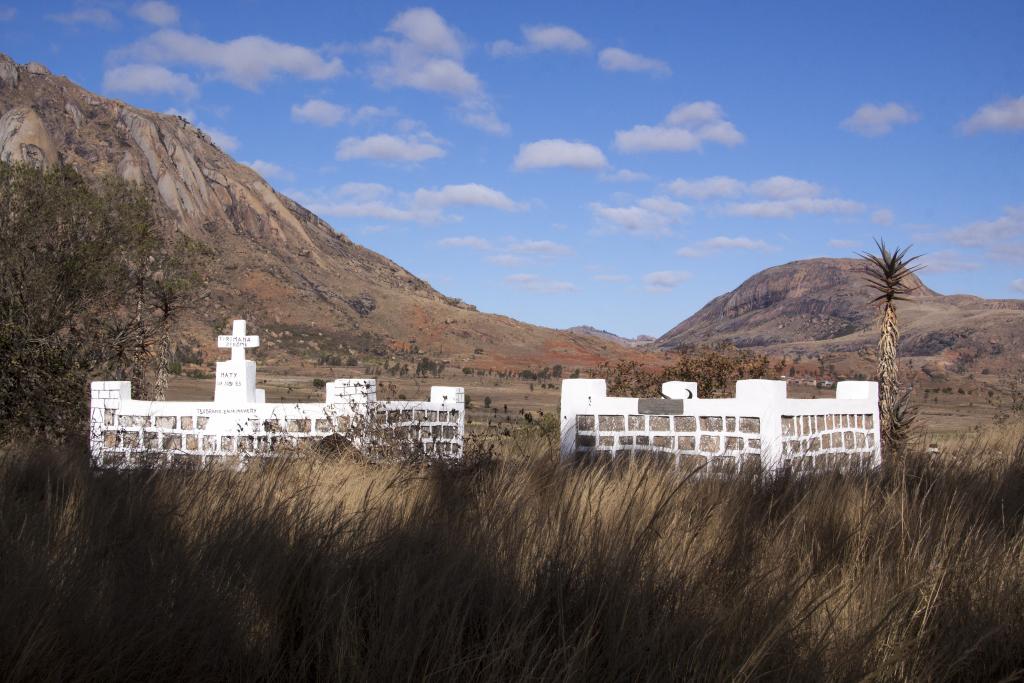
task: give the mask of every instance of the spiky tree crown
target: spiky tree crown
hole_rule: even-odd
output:
[[[918,287],[912,283],[911,276],[923,268],[923,264],[914,264],[920,257],[919,255],[907,257],[911,247],[897,248],[890,252],[883,240],[875,240],[879,253],[862,252],[858,255],[865,261],[864,273],[870,287],[880,293],[872,302],[907,300],[908,295]]]

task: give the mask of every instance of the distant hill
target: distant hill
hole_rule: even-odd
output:
[[[574,334],[588,336],[632,348],[647,346],[656,339],[647,335],[640,335],[634,338],[626,338],[608,331],[585,325],[568,328],[566,331]]]
[[[776,352],[795,351],[854,352],[873,348],[877,340],[876,308],[868,303],[874,298],[861,273],[863,265],[858,259],[818,258],[787,263],[758,272],[732,291],[717,297],[659,338],[655,345],[664,349],[693,344],[724,342]],[[946,361],[974,357],[983,367],[1021,364],[1024,359],[1024,300],[989,300],[973,296],[939,294],[915,277],[917,287],[910,301],[899,303],[898,310],[902,334],[901,355]]]
[[[148,186],[175,218],[171,227],[210,246],[217,258],[207,274],[210,294],[183,323],[185,332],[207,353],[214,352],[214,337],[232,317],[246,316],[252,331],[264,337],[263,359],[275,353],[293,360],[331,354],[417,348],[436,357],[469,359],[482,367],[529,367],[559,363],[567,367],[596,365],[610,355],[594,337],[571,334],[477,311],[473,306],[444,295],[388,258],[358,245],[293,200],[275,191],[257,172],[233,160],[200,129],[180,117],[152,112],[96,95],[34,63],[19,65],[0,53],[0,159],[47,165],[68,164],[87,175],[111,174]]]

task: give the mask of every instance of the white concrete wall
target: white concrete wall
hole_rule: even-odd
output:
[[[694,383],[668,382],[662,387],[665,397],[683,399],[660,404],[635,398],[607,397],[605,380],[595,379],[563,380],[561,403],[561,458],[628,457],[641,454],[663,457],[681,466],[708,466],[710,471],[731,471],[755,461],[770,470],[786,467],[797,469],[874,466],[880,464],[880,444],[877,382],[839,382],[835,399],[790,399],[784,381],[742,380],[736,383],[735,398],[699,399]]]
[[[375,380],[342,379],[327,383],[324,403],[264,403],[261,390],[247,394],[254,400],[210,402],[144,401],[132,399],[130,382],[93,382],[91,386],[90,440],[93,463],[99,467],[130,467],[145,464],[204,463],[215,459],[263,457],[288,447],[314,443],[337,433],[349,437],[357,447],[366,449],[375,446],[367,441],[394,437],[424,452],[451,457],[461,457],[464,438],[464,390],[458,387],[432,387],[430,399],[422,401],[377,401]]]

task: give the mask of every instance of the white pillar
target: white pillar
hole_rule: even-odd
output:
[[[562,381],[560,414],[561,420],[561,434],[560,455],[563,460],[573,457],[575,451],[576,429],[576,415],[581,414],[592,414],[594,402],[607,396],[607,388],[605,379],[565,379]]]
[[[259,336],[246,336],[246,320],[234,320],[232,328],[232,336],[223,335],[218,338],[218,347],[231,349],[231,360],[216,363],[215,403],[236,404],[255,403],[265,401],[263,392],[257,393],[255,386],[256,363],[245,359],[245,348],[253,348],[259,345]]]

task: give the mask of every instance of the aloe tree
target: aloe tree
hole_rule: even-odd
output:
[[[900,418],[901,404],[897,359],[897,352],[900,335],[895,302],[906,300],[918,285],[913,275],[924,266],[914,263],[921,257],[907,255],[911,247],[897,248],[891,251],[886,246],[884,240],[875,240],[879,253],[860,253],[860,257],[865,261],[864,274],[870,287],[879,294],[871,303],[881,304],[880,335],[878,346],[878,365],[880,426],[885,451],[891,455],[896,451],[904,433],[903,422]]]

